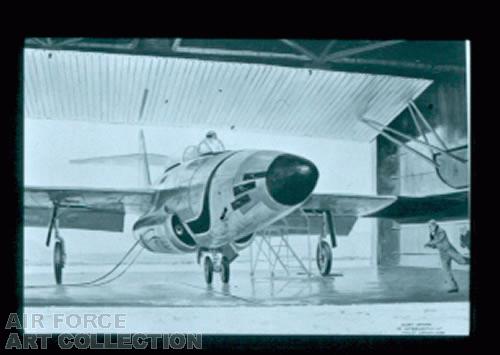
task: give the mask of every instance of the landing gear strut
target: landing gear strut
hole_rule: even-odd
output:
[[[63,269],[65,265],[66,257],[65,249],[64,245],[64,241],[62,237],[59,232],[58,206],[54,205],[52,216],[49,227],[46,243],[49,247],[53,229],[55,231],[55,235],[56,241],[54,245],[53,259],[54,269],[54,273],[56,284],[60,285],[62,282]]]
[[[333,257],[332,248],[335,248],[337,246],[335,229],[334,227],[333,218],[330,211],[327,210],[322,212],[323,224],[317,248],[316,254],[316,258],[317,266],[319,271],[322,276],[328,276],[331,270]],[[328,233],[330,236],[330,243],[327,242],[326,237]]]

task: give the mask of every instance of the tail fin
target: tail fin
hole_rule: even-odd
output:
[[[147,152],[144,134],[142,128],[139,133],[139,152],[142,156],[139,162],[139,175],[141,179],[141,186],[148,187],[152,185]]]

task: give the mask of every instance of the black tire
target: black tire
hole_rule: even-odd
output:
[[[205,280],[208,285],[211,285],[213,278],[213,272],[214,268],[213,263],[210,257],[206,256],[204,262],[204,268]]]
[[[64,251],[61,242],[56,242],[54,246],[54,272],[55,276],[56,284],[60,285],[62,282],[62,270],[64,266]]]
[[[226,284],[227,283],[229,282],[230,276],[230,264],[227,258],[225,257],[223,257],[221,263],[221,281]]]
[[[322,241],[318,244],[316,256],[317,266],[319,271],[322,276],[326,276],[330,274],[332,263],[332,252],[329,244],[325,241]]]

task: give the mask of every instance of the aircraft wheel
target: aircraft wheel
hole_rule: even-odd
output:
[[[62,270],[64,266],[64,252],[63,247],[61,242],[56,242],[54,246],[54,269],[56,284],[60,285],[62,282]]]
[[[318,245],[316,255],[317,265],[321,275],[325,276],[329,275],[331,269],[332,261],[332,252],[329,244],[325,241],[321,241]]]
[[[209,285],[212,283],[213,277],[214,266],[212,261],[210,257],[206,256],[204,262],[204,268],[205,280],[208,285]]]
[[[230,274],[230,264],[227,258],[225,257],[223,257],[221,263],[221,279],[223,283],[227,283],[229,282]]]

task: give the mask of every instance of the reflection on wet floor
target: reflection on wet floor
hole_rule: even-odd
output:
[[[456,277],[461,289],[458,293],[448,295],[439,269],[395,267],[392,268],[357,268],[337,270],[329,277],[299,275],[270,277],[268,273],[256,274],[253,278],[245,271],[233,270],[230,284],[223,284],[218,277],[214,277],[213,285],[207,286],[204,282],[201,270],[152,272],[130,271],[121,278],[112,283],[103,286],[81,287],[56,286],[52,287],[25,287],[25,305],[79,305],[182,306],[189,306],[304,305],[382,303],[399,302],[421,302],[468,301],[469,273],[465,271],[455,271]],[[46,272],[27,274],[25,278],[25,285],[54,284],[51,269]],[[91,279],[98,274],[66,272],[65,282],[75,282]]]

